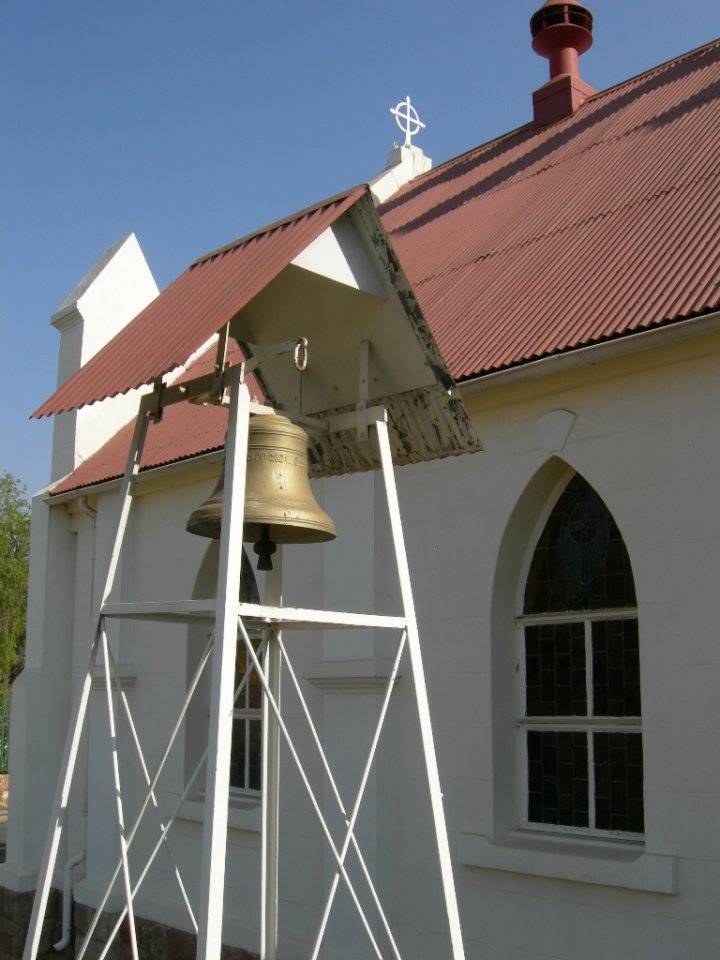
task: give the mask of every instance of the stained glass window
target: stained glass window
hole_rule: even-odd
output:
[[[551,512],[535,548],[524,592],[523,632],[524,642],[524,715],[521,720],[526,749],[528,826],[567,828],[599,834],[643,834],[643,782],[639,642],[635,590],[628,552],[619,530],[605,503],[583,478],[576,474],[565,488]]]
[[[585,642],[583,625],[576,623],[528,625],[525,632],[526,652],[526,709],[528,714],[537,716],[584,715],[587,711]]]
[[[588,746],[585,734],[574,732],[529,730],[527,737],[528,761],[528,820],[542,823],[586,827],[588,823],[589,784],[588,779]]]
[[[629,558],[621,535],[608,509],[595,491],[577,474],[568,484],[551,513],[536,547],[526,585],[524,610],[526,614],[636,606],[635,591]]]

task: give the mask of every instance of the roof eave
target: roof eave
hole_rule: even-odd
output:
[[[656,347],[709,333],[720,331],[720,310],[711,313],[677,321],[658,327],[622,336],[615,339],[574,349],[457,382],[457,386],[463,398],[493,389],[521,382],[526,382],[568,371],[588,367],[606,361],[640,352],[650,347]]]
[[[133,483],[138,485],[140,492],[149,481],[160,479],[166,475],[175,476],[182,471],[190,470],[207,464],[222,463],[224,456],[224,449],[208,451],[143,469],[137,475]],[[122,476],[114,476],[92,483],[70,489],[54,495],[51,487],[43,491],[43,499],[52,506],[69,503],[84,497],[93,497],[118,490],[122,482]],[[56,487],[63,481],[59,481]]]

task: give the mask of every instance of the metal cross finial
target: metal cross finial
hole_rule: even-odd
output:
[[[398,103],[395,108],[390,109],[391,114],[395,117],[397,125],[405,132],[405,136],[404,147],[411,147],[411,138],[421,130],[425,128],[425,124],[420,121],[416,110],[411,104],[410,98],[408,95],[405,100]],[[405,113],[401,112],[401,107],[405,107]]]

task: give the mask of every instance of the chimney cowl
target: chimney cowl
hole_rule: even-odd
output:
[[[593,41],[592,34],[593,19],[590,11],[579,3],[573,2],[558,3],[553,0],[549,0],[531,18],[532,47],[538,54],[549,59],[550,73],[550,80],[564,74],[579,76],[578,57],[591,47]]]
[[[530,21],[533,50],[549,60],[549,82],[533,93],[534,109],[534,118],[536,125],[543,125],[573,113],[582,102],[596,91],[579,78],[579,56],[592,46],[593,14],[580,3],[546,0],[545,4],[534,14]]]

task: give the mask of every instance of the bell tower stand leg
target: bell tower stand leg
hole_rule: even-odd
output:
[[[92,621],[92,638],[85,673],[69,723],[52,810],[50,824],[38,878],[39,882],[37,887],[22,960],[36,960],[55,863],[86,714],[94,667],[99,647],[102,624],[102,608],[113,586],[132,498],[132,484],[138,472],[149,421],[144,400],[141,400],[130,451],[121,487],[118,520],[101,593],[93,610]]]
[[[423,750],[436,835],[442,882],[451,940],[453,960],[464,960],[464,952],[457,899],[454,881],[438,768],[430,719],[429,704],[410,578],[402,528],[387,425],[384,421],[377,420],[376,426],[384,480],[402,599],[407,625],[407,640],[412,669]]]
[[[261,914],[262,920],[260,960],[277,960],[278,911],[279,802],[280,780],[280,729],[274,712],[270,709],[267,696],[263,692],[262,728],[263,743],[262,756],[262,823]],[[280,676],[282,657],[279,631],[269,630],[265,659],[265,672],[269,688],[276,703],[280,705]],[[273,558],[273,570],[268,573],[266,581],[266,605],[280,608],[282,602],[282,544]]]
[[[219,960],[221,951],[231,742],[236,643],[237,639],[248,430],[250,402],[248,390],[243,382],[232,386],[230,396],[230,410],[226,443],[224,508],[221,527],[215,633],[210,691],[210,711],[203,837],[198,918],[197,960]]]

